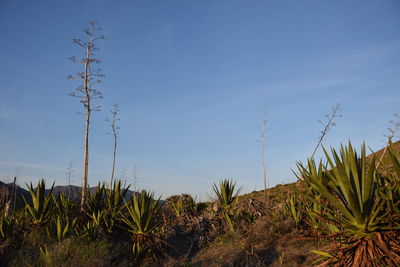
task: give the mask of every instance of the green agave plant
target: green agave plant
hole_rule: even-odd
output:
[[[285,202],[285,206],[286,210],[290,216],[294,223],[296,227],[299,226],[302,220],[303,216],[303,211],[302,211],[304,204],[303,206],[303,202],[299,201],[295,194],[290,194],[288,197],[287,201]]]
[[[117,223],[119,219],[122,207],[126,196],[130,186],[129,186],[122,190],[121,187],[121,180],[117,180],[119,181],[114,181],[113,188],[106,190],[105,200],[106,206],[106,210],[103,212],[102,217],[104,227],[108,234],[112,234],[114,231]]]
[[[112,188],[106,190],[105,199],[106,206],[108,210],[113,210],[118,209],[123,205],[124,201],[125,198],[130,186],[129,186],[123,190],[121,188],[121,180],[117,180],[119,181],[114,181],[113,186]]]
[[[42,266],[51,267],[55,266],[53,262],[53,260],[50,252],[47,246],[44,246],[44,248],[40,247],[39,250],[40,254],[43,264],[44,265]]]
[[[183,203],[182,198],[177,199],[176,201],[172,201],[171,204],[173,210],[176,216],[179,217],[182,215],[183,209]]]
[[[139,260],[143,255],[150,253],[154,255],[161,250],[159,244],[158,240],[155,235],[161,222],[159,212],[162,206],[160,203],[160,199],[154,201],[154,194],[143,190],[140,197],[135,195],[132,200],[126,203],[125,206],[128,214],[122,216],[122,220],[128,228],[128,231],[133,234],[133,243],[132,250],[135,260]]]
[[[76,227],[74,228],[75,232],[76,235],[80,238],[88,238],[91,240],[95,240],[98,238],[99,234],[99,229],[94,221],[89,221],[80,228]]]
[[[202,208],[190,194],[180,194],[182,195],[177,195],[173,196],[169,199],[166,201],[169,203],[172,210],[176,217],[183,217],[187,219],[197,214],[200,208]]]
[[[383,237],[385,231],[388,233],[393,230],[393,225],[390,220],[391,216],[387,210],[382,194],[384,193],[379,186],[382,177],[377,173],[374,156],[368,164],[365,149],[365,143],[361,148],[361,154],[356,153],[350,142],[347,147],[341,146],[339,153],[332,148],[331,152],[332,156],[324,149],[328,164],[326,167],[320,163],[317,172],[313,162],[306,167],[298,162],[298,178],[306,182],[312,190],[318,192],[326,201],[327,205],[320,211],[308,211],[312,214],[316,214],[343,231],[338,233],[349,245],[342,249],[336,256],[330,255],[328,261],[323,264],[335,264],[339,266],[359,266],[368,262],[372,266],[378,262],[386,264],[393,264],[392,259],[398,264],[400,258],[394,250],[392,254],[380,248],[387,246],[386,241],[391,234]],[[305,193],[304,196],[313,203],[321,203],[312,196]],[[329,179],[322,179],[322,174],[327,175]],[[322,251],[320,255],[327,253]]]
[[[319,214],[323,213],[327,204],[325,199],[315,187],[310,186],[314,180],[326,187],[328,186],[331,181],[329,174],[331,171],[320,161],[318,166],[313,159],[309,159],[305,168],[299,162],[298,164],[299,174],[295,173],[302,181],[301,185],[306,188],[306,192],[302,192],[292,185],[289,186],[295,194],[299,194],[304,196],[307,198],[302,199],[300,203],[291,203],[289,198],[289,207],[291,216],[300,216],[302,213],[301,220],[309,225],[314,235],[318,236],[329,233],[337,232],[337,227],[330,223],[327,224],[326,221],[321,221],[321,218]],[[295,211],[293,205],[298,206],[304,212],[292,213]],[[313,177],[313,181],[310,180],[310,177]],[[310,197],[314,200],[309,201]]]
[[[106,210],[102,210],[95,213],[93,213],[91,217],[93,225],[101,232],[101,231],[111,235],[114,231],[116,226],[117,221],[119,218],[119,212],[113,211],[110,212]]]
[[[130,186],[122,190],[121,187],[121,180],[116,180],[118,181],[114,181],[112,188],[106,188],[104,183],[102,187],[99,186],[94,198],[95,200],[91,203],[99,203],[91,206],[95,206],[92,216],[93,221],[98,229],[102,230],[108,234],[113,234],[120,216],[121,211],[125,198]],[[99,197],[104,194],[103,198]],[[103,204],[100,203],[103,202]]]
[[[232,220],[233,213],[232,212],[233,205],[236,201],[238,196],[242,189],[242,186],[235,191],[236,183],[230,180],[225,179],[220,181],[218,186],[215,182],[213,185],[213,190],[216,196],[214,200],[218,202],[222,209],[222,214],[226,223],[231,231],[234,231],[234,226]]]
[[[71,220],[67,217],[65,217],[57,216],[57,219],[52,222],[52,223],[48,225],[47,230],[48,235],[51,236],[53,235],[57,237],[58,241],[60,242],[72,234],[75,227],[76,221],[78,219],[74,218],[75,219]]]
[[[54,186],[54,182],[48,195],[45,195],[45,183],[44,179],[41,179],[38,184],[38,185],[35,191],[31,182],[30,185],[27,185],[31,196],[31,201],[27,201],[23,195],[23,199],[25,203],[25,208],[30,219],[33,224],[38,225],[42,224],[47,222],[51,215],[52,201],[53,199],[51,194]]]
[[[237,196],[238,196],[242,189],[242,187],[238,188],[235,193],[236,182],[234,182],[230,180],[224,179],[226,180],[221,180],[219,183],[219,187],[218,185],[214,183],[213,186],[213,190],[216,195],[217,199],[218,202],[224,207],[228,207],[232,205],[235,201]]]
[[[66,217],[70,216],[71,213],[73,209],[73,205],[71,201],[62,193],[57,197],[53,196],[53,201],[55,205],[56,209],[57,212],[59,216]]]
[[[104,183],[102,184],[99,183],[94,194],[90,193],[88,189],[87,200],[85,204],[87,213],[90,214],[96,213],[104,209],[106,205],[104,200],[105,198],[105,192],[106,192]]]
[[[95,227],[99,233],[113,234],[119,220],[120,215],[123,204],[127,193],[129,189],[129,186],[122,190],[121,187],[121,180],[114,181],[112,188],[106,188],[105,183],[101,184],[99,183],[94,194],[89,193],[86,205],[86,209],[87,215],[91,216],[92,222],[91,226]],[[90,229],[88,224],[86,229]],[[93,236],[90,233],[89,236]]]
[[[325,155],[329,164],[330,170],[320,163],[320,168],[325,170],[330,179],[329,183],[324,184],[317,175],[305,167],[300,163],[298,163],[299,173],[298,178],[304,178],[311,188],[319,193],[326,198],[332,208],[328,208],[324,214],[319,214],[323,217],[342,226],[347,233],[355,237],[367,237],[372,233],[381,227],[383,217],[381,212],[383,207],[382,201],[377,195],[377,185],[378,177],[375,166],[375,159],[372,160],[369,169],[366,161],[365,144],[362,145],[360,158],[349,142],[348,148],[342,146],[339,154],[332,148],[332,158],[324,148]],[[308,197],[313,203],[317,202],[314,198]],[[336,211],[340,211],[341,216],[336,216]]]

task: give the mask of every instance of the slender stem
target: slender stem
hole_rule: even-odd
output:
[[[324,125],[324,129],[321,131],[321,135],[318,140],[317,144],[315,147],[311,156],[311,158],[313,158],[317,150],[322,143],[323,140],[330,130],[332,126],[335,126],[334,119],[337,117],[341,117],[341,115],[337,114],[340,109],[340,104],[336,104],[332,109],[332,114],[330,115],[326,115],[326,116],[328,119],[327,123]]]
[[[86,199],[86,194],[88,175],[89,145],[89,131],[90,121],[91,109],[90,102],[91,98],[90,91],[91,91],[90,84],[90,77],[89,77],[91,57],[92,39],[90,37],[90,42],[86,49],[86,55],[84,63],[84,69],[85,67],[84,76],[84,86],[86,97],[86,119],[85,128],[84,151],[84,163],[82,181],[82,186],[81,199],[80,208],[82,212],[84,210],[84,206]]]

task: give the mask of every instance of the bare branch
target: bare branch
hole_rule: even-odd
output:
[[[400,115],[396,113],[392,116],[394,116],[394,119],[389,121],[389,122],[392,126],[387,128],[389,132],[389,134],[387,135],[383,135],[388,139],[399,138],[396,134],[400,129]]]
[[[324,122],[320,120],[318,121],[322,126],[323,124],[323,130],[319,132],[321,134],[319,138],[316,146],[311,156],[311,158],[313,158],[319,146],[322,144],[323,140],[328,133],[329,133],[332,128],[332,127],[336,126],[334,120],[339,117],[342,117],[342,115],[338,112],[343,109],[341,109],[341,104],[337,103],[336,105],[332,107],[332,113],[328,115],[325,115],[325,118],[328,119]]]
[[[110,112],[112,115],[110,119],[106,119],[106,121],[111,122],[111,126],[112,132],[110,133],[109,134],[113,136],[114,145],[113,148],[113,155],[112,168],[112,172],[110,181],[110,185],[111,187],[114,178],[115,170],[115,164],[117,145],[117,141],[119,136],[118,129],[119,131],[119,127],[117,125],[117,121],[119,121],[121,119],[118,117],[117,116],[119,112],[119,105],[116,103],[115,103],[112,110],[110,110]]]

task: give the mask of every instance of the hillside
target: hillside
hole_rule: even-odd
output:
[[[2,182],[0,182],[0,202],[3,206],[7,201],[11,200],[10,204],[10,208],[16,208],[16,209],[20,208],[24,206],[24,202],[22,196],[23,196],[28,199],[29,199],[30,195],[28,191],[15,185],[15,188],[13,183],[6,184]],[[14,195],[14,191],[15,193],[17,195]]]
[[[163,202],[157,214],[159,220],[155,225],[158,232],[153,238],[163,241],[157,245],[155,254],[144,258],[139,266],[290,266],[296,267],[311,266],[318,256],[310,250],[329,250],[334,243],[334,239],[320,239],[327,234],[320,231],[318,224],[327,223],[322,220],[315,224],[310,220],[314,213],[306,213],[307,206],[297,206],[305,204],[303,196],[294,194],[289,184],[276,186],[265,191],[256,191],[238,196],[232,204],[230,210],[234,226],[234,231],[229,230],[229,225],[223,215],[223,206],[216,202],[197,203],[188,195],[171,196]],[[9,261],[8,266],[34,266],[42,264],[44,260],[42,249],[46,248],[52,264],[56,266],[132,266],[132,238],[126,231],[126,226],[121,221],[110,233],[105,230],[108,224],[98,226],[95,236],[88,238],[84,222],[92,220],[91,213],[83,215],[76,210],[71,214],[83,222],[77,230],[83,232],[79,237],[71,233],[69,237],[62,240],[48,237],[45,230],[29,232],[25,230],[24,243],[16,251],[5,243],[5,252],[0,251],[0,260]],[[63,193],[71,199],[79,200],[81,188],[76,186],[55,186],[53,192],[56,196]],[[300,223],[296,224],[288,209],[288,203],[292,196],[298,213],[302,213]],[[386,151],[379,169],[387,174],[393,172],[389,155]],[[0,191],[4,195],[9,195],[13,185],[1,183]],[[374,154],[378,161],[386,150],[382,149],[367,157],[367,161],[371,161]],[[400,152],[400,141],[393,144],[394,151]],[[126,206],[120,209],[120,216],[127,216]],[[21,194],[29,194],[23,189],[18,189]],[[95,186],[89,189],[94,193]],[[135,193],[129,190],[130,197]]]
[[[392,161],[391,161],[389,152],[386,148],[382,148],[382,149],[376,152],[370,154],[368,157],[369,160],[372,160],[372,157],[375,155],[377,163],[380,159],[382,161],[381,162],[378,169],[382,173],[386,175],[391,174],[394,172],[393,167]],[[398,141],[394,143],[393,142],[392,147],[396,154],[400,156],[400,141]]]

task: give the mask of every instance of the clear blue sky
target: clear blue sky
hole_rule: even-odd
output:
[[[112,138],[108,135],[109,125],[104,121],[113,103],[120,104],[120,138],[117,155],[117,176],[125,165],[130,174],[135,163],[139,171],[140,187],[150,189],[163,196],[186,192],[205,198],[205,192],[211,192],[211,183],[223,178],[235,179],[249,191],[262,188],[262,174],[257,126],[263,105],[267,105],[270,112],[267,149],[267,160],[271,185],[295,180],[291,171],[297,160],[304,160],[311,154],[321,128],[318,123],[336,102],[343,104],[342,117],[325,141],[325,145],[336,145],[349,139],[358,145],[364,140],[374,150],[384,145],[381,140],[394,113],[400,113],[400,1],[266,1],[34,1],[0,0],[0,179],[8,181],[19,168],[20,184],[43,177],[58,184],[65,184],[65,171],[70,160],[74,166],[73,182],[79,185],[82,169],[84,121],[76,112],[83,110],[77,99],[67,96],[77,84],[66,79],[67,74],[79,72],[81,67],[68,61],[67,57],[82,55],[82,50],[72,44],[71,38],[83,37],[81,28],[94,19],[99,23],[108,39],[100,42],[98,56],[103,60],[102,67],[106,75],[99,88],[105,99],[98,101],[104,110],[94,114],[91,127],[89,181],[92,186],[100,180],[108,180],[111,172]]]

